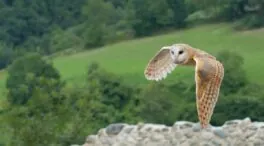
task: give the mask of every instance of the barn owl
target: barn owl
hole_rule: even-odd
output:
[[[174,44],[170,46],[165,46],[161,48],[158,52],[148,63],[145,69],[144,74],[147,80],[152,80],[159,81],[166,78],[166,76],[174,70],[178,66],[182,65],[191,66],[195,67],[196,103],[198,118],[200,122],[200,126],[203,128],[207,128],[209,126],[210,122],[216,103],[218,99],[220,88],[224,75],[224,68],[222,64],[213,56],[206,52],[199,49],[194,48],[187,44]]]

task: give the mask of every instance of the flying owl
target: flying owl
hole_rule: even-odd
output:
[[[161,48],[158,52],[149,62],[146,67],[144,72],[146,79],[159,81],[166,78],[166,76],[170,73],[179,65],[191,66],[195,66],[195,72],[196,94],[196,104],[199,121],[202,128],[206,128],[210,123],[211,117],[213,113],[216,103],[218,99],[220,88],[224,75],[224,68],[222,64],[213,56],[206,52],[199,49],[194,48],[187,44],[174,44],[170,46],[165,46]]]

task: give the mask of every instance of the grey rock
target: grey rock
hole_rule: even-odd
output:
[[[210,126],[205,129],[201,129],[200,123],[194,123],[186,121],[181,121],[175,122],[173,126],[169,127],[161,124],[140,123],[136,125],[130,125],[122,123],[111,124],[105,128],[100,129],[96,135],[92,135],[88,136],[84,145],[82,146],[241,146],[260,146],[264,145],[264,122],[251,122],[250,118],[246,118],[241,120],[237,120],[227,121],[222,126],[218,127]]]
[[[211,142],[213,146],[221,146],[221,143],[218,142],[220,141],[212,140],[212,142]]]
[[[86,143],[89,143],[94,144],[95,143],[97,139],[97,135],[89,135],[86,139]]]
[[[169,130],[169,128],[165,127],[166,128],[162,128],[162,132],[168,132]]]
[[[111,137],[107,137],[100,139],[100,143],[102,143],[102,145],[113,145],[114,141],[115,140],[111,139]]]
[[[205,140],[211,140],[214,136],[211,132],[205,131],[203,132],[201,132],[201,138]]]
[[[111,124],[107,127],[106,128],[106,133],[109,135],[117,135],[123,128],[123,127],[127,125],[128,124],[119,123],[115,123],[117,124]]]
[[[153,134],[150,139],[153,141],[162,141],[164,138],[165,137],[159,134]]]
[[[193,124],[192,128],[193,132],[200,132],[202,130],[201,127],[200,123],[197,123]]]
[[[194,133],[190,132],[185,132],[184,135],[186,137],[189,139],[193,137],[194,135]]]
[[[182,138],[183,137],[183,133],[179,131],[175,132],[174,133],[174,139],[177,139],[178,140]]]
[[[251,119],[247,117],[247,118],[244,119],[240,122],[239,127],[242,131],[245,131],[247,128],[248,127],[250,126],[252,122],[251,123]]]
[[[127,133],[125,134],[130,134],[132,130],[133,130],[135,126],[125,126],[124,128],[123,126],[122,132]]]
[[[194,123],[186,121],[179,121],[177,122],[172,126],[177,127],[180,129],[191,128],[192,128]]]
[[[232,121],[227,121],[223,124],[227,126],[233,125],[232,126],[236,125],[235,126],[239,124],[241,121],[237,120],[230,120]]]
[[[213,128],[212,129],[213,133],[217,136],[221,138],[226,138],[227,135],[226,135],[224,131],[221,127],[216,127],[218,128],[215,127]]]
[[[144,123],[140,122],[137,124],[137,129],[139,130],[145,126]]]

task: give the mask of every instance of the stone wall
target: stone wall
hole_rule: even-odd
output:
[[[164,125],[154,124],[145,124],[131,125],[119,123],[110,125],[105,128],[100,129],[96,135],[89,135],[86,140],[83,146],[264,146],[264,122],[252,122],[250,118],[246,118],[242,120],[234,120],[225,122],[225,124],[219,127],[212,126],[207,129],[201,130],[199,124],[186,121],[180,121],[176,122],[173,126],[169,127]]]

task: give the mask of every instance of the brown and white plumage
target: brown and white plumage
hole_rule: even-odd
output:
[[[164,47],[153,57],[148,65],[147,70],[145,70],[145,74],[147,79],[152,80],[156,80],[156,81],[160,80],[164,78],[166,78],[167,74],[172,72],[176,66],[178,64],[172,64],[173,60],[170,56],[170,47]]]
[[[177,65],[182,65],[195,66],[195,71],[196,93],[196,103],[199,120],[203,129],[209,125],[216,103],[218,99],[220,88],[224,75],[224,68],[222,64],[218,61],[217,61],[215,57],[206,52],[199,49],[196,49],[186,44],[173,44],[175,45],[168,46],[161,48],[158,52],[149,62],[144,72],[145,76],[148,80],[154,80],[158,81],[165,78],[170,73],[174,70]]]

